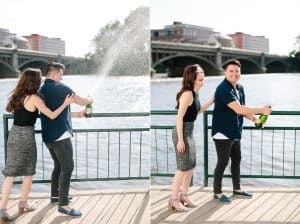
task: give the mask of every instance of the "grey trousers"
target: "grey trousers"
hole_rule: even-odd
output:
[[[70,137],[66,139],[46,144],[52,157],[54,161],[54,168],[52,173],[51,186],[51,197],[59,197],[59,206],[69,205],[68,197],[70,184],[71,175],[74,168],[73,155],[73,150],[71,141]]]

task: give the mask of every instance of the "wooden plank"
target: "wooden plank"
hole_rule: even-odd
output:
[[[163,221],[172,222],[177,221],[176,219],[182,216],[187,216],[191,215],[191,212],[197,210],[204,204],[209,200],[211,199],[211,195],[206,193],[207,192],[197,192],[199,193],[195,194],[195,198],[197,198],[196,202],[197,202],[199,206],[196,208],[192,209],[188,212],[182,213],[177,213],[173,211],[170,211],[167,206],[167,203],[164,204],[164,208],[161,208],[161,212],[155,215],[156,216],[151,216],[151,223],[162,223]]]
[[[175,212],[166,218],[166,221],[179,221],[181,222],[186,220],[188,216],[194,215],[193,214],[193,212],[197,209],[204,205],[208,201],[212,199],[211,194],[207,192],[198,192],[191,195],[190,194],[190,198],[199,206],[195,208],[188,208],[189,210],[188,212],[178,213],[180,212]]]
[[[240,199],[234,198],[234,199],[232,203],[234,206],[221,216],[216,219],[219,221],[223,221],[227,222],[231,220],[232,220],[232,218],[243,212],[245,209],[247,207],[252,203],[258,198],[262,197],[263,193],[255,193],[251,199],[247,199],[239,198]],[[239,201],[239,203],[235,204],[235,201]]]
[[[135,213],[133,218],[131,222],[129,223],[134,224],[139,224],[141,223],[146,224],[150,224],[150,211],[149,192],[146,192],[148,193],[144,195],[144,197]]]
[[[74,217],[68,216],[58,212],[57,210],[58,208],[58,203],[57,206],[54,207],[49,214],[49,215],[44,218],[43,218],[41,223],[67,223],[73,219],[78,217]],[[70,205],[70,207],[73,207],[79,210],[83,204],[87,202],[90,197],[91,196],[80,196],[82,197],[77,197],[72,199],[72,201]]]
[[[150,199],[151,207],[155,207],[160,204],[166,201],[168,201],[169,197],[170,199],[170,193],[172,192],[168,191],[162,191],[156,198],[152,198],[150,195]]]
[[[125,223],[131,223],[134,218],[135,214],[137,213],[138,209],[142,207],[142,203],[146,195],[147,194],[143,194],[139,193],[137,195],[136,193],[132,199],[130,206],[128,207],[126,212],[121,218],[124,222]]]
[[[249,203],[249,206],[245,207],[244,211],[238,214],[234,217],[233,216],[232,221],[243,221],[253,212],[266,201],[271,197],[272,197],[273,193],[264,193],[264,194],[260,196],[262,197],[256,198],[257,199],[251,202],[253,203]],[[255,198],[255,193],[254,196]]]
[[[221,206],[219,201],[216,200],[212,198],[212,194],[210,192],[206,192],[204,196],[204,199],[202,200],[200,205],[196,208],[191,209],[189,212],[190,214],[185,213],[179,218],[185,223],[205,223],[207,219],[211,216],[212,212],[215,209]]]
[[[151,219],[154,221],[152,222],[157,222],[161,221],[176,212],[169,210],[168,205],[168,200],[165,201],[165,202],[155,207],[156,211],[157,212],[153,212],[151,216]],[[204,192],[198,192],[194,197],[196,198],[194,199],[200,207],[202,201],[205,200],[206,200],[206,193]],[[154,210],[153,208],[152,206],[152,210]]]
[[[292,217],[288,220],[288,222],[290,224],[300,223],[300,204],[295,212],[293,213],[296,213],[292,215],[294,216],[290,216]]]
[[[96,223],[108,223],[106,222],[110,219],[114,212],[116,208],[124,196],[123,194],[115,194],[117,195],[113,195],[113,196],[107,205],[103,210],[100,215],[101,216],[98,216],[95,222]]]
[[[50,202],[49,198],[43,199],[38,200],[37,206],[37,210],[30,212],[25,212],[22,216],[18,217],[17,222],[20,223],[30,223],[34,224],[36,223],[40,223],[44,216],[45,215],[46,215],[49,210],[55,207],[55,204],[51,203]],[[37,200],[36,198],[35,200]]]
[[[256,208],[249,216],[245,218],[245,221],[254,222],[258,222],[263,215],[267,212],[271,210],[272,210],[273,206],[277,204],[279,202],[280,204],[280,200],[284,197],[285,193],[274,193],[269,199],[263,202],[260,206],[256,207]]]
[[[97,203],[92,211],[87,215],[85,215],[83,220],[82,223],[93,224],[93,223],[97,223],[96,221],[99,217],[103,211],[108,205],[110,201],[113,197],[113,194],[104,194],[106,195],[101,195],[98,200]]]
[[[292,198],[296,196],[296,193],[286,193],[282,198],[282,200],[278,203],[273,206],[271,210],[268,211],[258,220],[266,222],[269,221],[270,221],[287,205]]]
[[[228,221],[232,215],[233,212],[243,209],[243,207],[248,206],[249,202],[246,200],[233,198],[233,201],[229,204],[223,206],[219,208],[214,210],[214,214],[213,212],[210,217],[206,220],[211,221]]]
[[[113,214],[110,219],[109,219],[107,223],[110,224],[120,223],[130,223],[130,220],[123,220],[122,219],[123,217],[126,213],[130,205],[133,203],[135,195],[131,193],[124,193],[124,196],[118,205],[115,209],[115,210]]]
[[[279,222],[287,222],[287,221],[290,217],[293,212],[298,208],[300,201],[300,194],[297,194],[295,197],[291,198],[291,199],[288,204],[284,207],[283,208],[272,220],[272,221]]]
[[[78,209],[82,212],[82,216],[78,218],[70,220],[70,221],[66,223],[70,224],[81,223],[85,223],[84,219],[89,216],[90,216],[91,211],[95,209],[95,205],[96,206],[98,202],[101,197],[102,196],[96,195],[91,195],[86,202],[82,204],[79,209],[79,207],[75,207],[75,205],[78,206],[80,205],[77,203],[74,204],[74,207]],[[93,223],[93,220],[91,220],[91,223]]]

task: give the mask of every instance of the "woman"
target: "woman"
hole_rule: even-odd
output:
[[[48,108],[46,106],[43,101],[37,93],[42,82],[41,71],[38,69],[27,68],[22,74],[18,82],[9,99],[6,109],[9,112],[13,112],[14,118],[14,123],[9,133],[7,145],[7,157],[5,167],[3,173],[6,177],[2,189],[2,198],[0,206],[0,220],[3,222],[14,219],[7,214],[7,207],[8,199],[13,182],[16,176],[24,176],[21,199],[18,205],[19,213],[22,214],[25,210],[30,211],[34,210],[35,208],[27,204],[28,195],[31,187],[33,175],[35,174],[36,160],[36,147],[34,125],[39,111],[47,116],[51,119],[55,119],[68,105],[74,102],[74,96],[67,96],[63,104],[53,112]]]
[[[176,119],[176,125],[172,132],[173,141],[176,153],[177,170],[173,180],[171,197],[169,201],[169,206],[171,209],[179,212],[183,212],[187,211],[187,207],[195,207],[198,206],[190,200],[188,196],[188,191],[194,168],[196,164],[196,148],[193,133],[194,122],[196,119],[198,113],[206,110],[214,102],[214,98],[211,98],[207,103],[202,106],[200,104],[198,96],[198,92],[204,83],[204,73],[202,68],[197,64],[187,66],[184,71],[181,90],[177,94],[176,98],[178,111]],[[181,186],[181,191],[178,199],[178,197],[180,188]]]

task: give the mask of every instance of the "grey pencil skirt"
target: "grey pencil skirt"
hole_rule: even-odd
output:
[[[13,125],[9,133],[7,145],[7,157],[5,167],[3,171],[2,171],[5,176],[31,176],[35,174],[36,163],[37,159],[37,154],[35,137],[34,128],[33,126],[21,126]]]
[[[183,171],[187,171],[192,169],[195,168],[196,164],[196,148],[194,136],[193,134],[194,122],[184,122],[183,125],[183,137],[185,146],[185,150],[183,153],[179,153],[177,150],[178,137],[177,133],[176,126],[174,128],[172,132],[172,137],[175,149],[176,155],[177,169]]]

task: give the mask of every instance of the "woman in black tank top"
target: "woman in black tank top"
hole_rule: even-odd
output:
[[[0,207],[0,221],[4,222],[12,219],[12,217],[7,214],[7,206],[10,189],[16,176],[24,176],[21,199],[18,205],[19,213],[23,213],[25,210],[30,211],[34,210],[35,208],[27,204],[27,200],[36,166],[36,147],[34,125],[36,121],[39,110],[53,120],[71,103],[75,100],[73,96],[67,96],[63,104],[56,110],[52,112],[49,108],[47,108],[41,98],[37,94],[41,84],[41,71],[38,69],[32,69],[28,68],[22,73],[18,82],[10,97],[6,110],[9,112],[13,112],[14,118],[14,122],[9,134],[7,144],[7,155],[5,167],[3,173],[6,177],[3,184],[2,193],[2,197]]]
[[[179,212],[183,212],[187,211],[187,207],[196,207],[197,205],[188,198],[188,190],[193,173],[193,169],[196,165],[196,149],[195,140],[193,134],[194,121],[196,120],[198,113],[206,110],[214,101],[213,97],[205,104],[201,106],[199,100],[198,93],[204,82],[204,73],[202,68],[197,64],[187,66],[184,71],[181,90],[178,93],[176,98],[177,102],[176,110],[178,109],[176,120],[176,125],[172,132],[172,136],[176,154],[177,170],[173,180],[172,191],[169,203],[170,208]],[[179,193],[180,186],[182,191]]]

